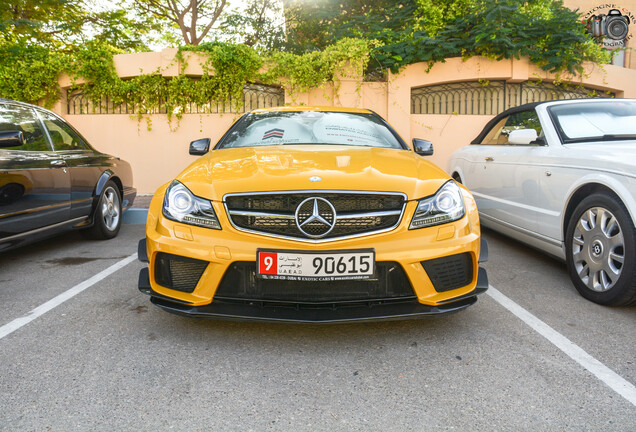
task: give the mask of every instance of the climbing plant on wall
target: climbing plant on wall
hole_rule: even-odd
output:
[[[159,70],[123,80],[117,75],[112,55],[123,52],[100,39],[65,47],[29,44],[28,39],[0,38],[0,96],[50,106],[60,97],[59,78],[64,72],[96,107],[105,97],[115,104],[126,102],[134,107],[139,116],[164,108],[169,118],[182,116],[188,104],[195,103],[201,105],[213,100],[223,103],[241,104],[243,87],[248,83],[282,84],[294,94],[330,83],[337,83],[339,77],[389,69],[396,73],[405,65],[420,62],[443,62],[446,58],[480,56],[495,59],[527,57],[538,66],[557,75],[564,71],[581,75],[583,61],[607,62],[610,56],[587,34],[576,12],[564,7],[559,0],[451,0],[444,2],[429,0],[407,0],[398,2],[371,0],[363,4],[353,0],[340,0],[338,8],[331,7],[335,0],[318,0],[307,9],[320,19],[309,26],[298,25],[295,37],[308,29],[325,33],[307,43],[276,51],[260,52],[247,45],[217,42],[180,47],[176,60],[183,66],[176,77],[165,78]],[[203,59],[203,75],[194,79],[185,75],[185,64],[189,62],[187,52],[198,53]],[[339,11],[345,3],[360,8],[344,14]]]
[[[57,52],[53,52],[43,47],[33,46],[28,46],[21,44],[6,44],[0,46],[0,97],[35,103],[40,101],[47,106],[52,106],[59,97],[58,77],[62,71],[67,69],[70,63],[70,56]]]
[[[262,56],[249,46],[216,42],[180,48],[175,60],[181,63],[180,75],[166,79],[159,70],[123,80],[117,75],[112,56],[118,52],[107,45],[96,43],[89,43],[73,54],[63,56],[41,49],[28,48],[34,61],[25,60],[31,69],[20,71],[23,62],[18,57],[24,55],[23,51],[6,49],[9,55],[15,55],[15,65],[5,59],[0,65],[0,76],[4,85],[0,86],[0,93],[4,97],[51,106],[59,97],[58,77],[60,73],[67,73],[75,84],[71,88],[81,88],[85,96],[96,106],[106,97],[115,105],[125,102],[136,107],[135,111],[141,115],[158,111],[159,107],[165,107],[168,116],[180,118],[188,104],[194,103],[202,105],[212,100],[241,105],[243,89],[246,83],[259,82],[270,84],[285,83],[292,92],[299,92],[331,82],[337,81],[342,70],[348,70],[352,74],[360,74],[369,60],[370,44],[363,40],[345,38],[324,50],[300,55],[278,52]],[[189,57],[185,53],[199,53],[203,58],[203,75],[195,80],[185,75],[185,71]]]

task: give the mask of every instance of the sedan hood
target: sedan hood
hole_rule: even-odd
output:
[[[333,145],[305,145],[301,146],[276,146],[237,148],[214,150],[191,164],[177,179],[183,183],[196,195],[219,202],[227,193],[303,190],[347,190],[401,192],[406,194],[409,200],[433,195],[449,177],[440,168],[411,151],[405,150]]]

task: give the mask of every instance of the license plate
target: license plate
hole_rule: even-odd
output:
[[[281,250],[273,250],[257,249],[257,277],[267,279],[304,280],[317,280],[321,281],[367,279],[373,277],[375,273],[375,253],[373,249],[344,250],[317,252]]]

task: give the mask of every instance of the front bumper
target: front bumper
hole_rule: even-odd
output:
[[[378,321],[412,319],[438,316],[460,311],[475,303],[478,295],[486,291],[488,287],[488,279],[485,269],[479,268],[477,284],[472,292],[436,306],[423,305],[415,299],[375,302],[358,302],[314,305],[280,304],[253,301],[233,302],[218,300],[203,306],[195,306],[175,301],[152,290],[147,268],[143,268],[139,275],[139,290],[143,293],[151,296],[151,302],[168,312],[183,316],[202,318],[210,318],[226,320],[283,322],[290,323],[341,323],[363,321]]]
[[[466,197],[468,207],[467,216],[453,223],[415,230],[408,230],[409,217],[405,217],[400,226],[390,232],[320,244],[300,244],[295,241],[239,232],[233,228],[220,207],[214,209],[224,230],[214,230],[181,224],[164,218],[161,213],[161,197],[156,195],[151,204],[146,229],[146,238],[139,244],[139,256],[142,261],[149,262],[149,267],[140,270],[139,291],[151,296],[151,302],[167,311],[186,316],[242,320],[256,320],[317,323],[401,319],[435,316],[459,311],[475,303],[477,295],[485,291],[488,286],[486,271],[477,265],[487,257],[487,248],[484,239],[480,237],[478,215],[471,197]],[[255,263],[257,248],[277,250],[307,249],[316,250],[344,250],[374,248],[377,263],[393,262],[398,265],[410,284],[410,294],[393,295],[391,289],[384,291],[385,295],[334,299],[328,295],[316,301],[307,298],[296,301],[287,297],[266,296],[246,297],[229,296],[221,287],[239,286],[226,277],[235,263]],[[436,286],[439,281],[425,268],[425,264],[460,256],[464,257],[470,271],[466,279],[461,278],[460,283],[447,286]],[[180,265],[190,282],[187,289],[178,283],[166,283],[159,264],[167,255],[182,261]],[[452,281],[459,273],[442,265],[437,275],[443,280],[449,274]],[[411,216],[415,210],[416,202],[409,202],[405,214]]]

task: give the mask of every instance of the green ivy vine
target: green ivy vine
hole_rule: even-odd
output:
[[[287,52],[275,52],[264,61],[267,71],[261,77],[264,83],[284,82],[291,93],[301,93],[334,81],[338,83],[338,73],[343,78],[362,76],[368,64],[373,43],[365,40],[352,38],[344,38],[322,51],[313,51],[299,55]]]
[[[68,69],[71,61],[69,57],[62,53],[54,53],[42,47],[14,44],[12,45],[0,45],[0,85],[0,97],[35,103],[40,102],[48,107],[52,106],[60,97],[58,81],[61,72]]]
[[[117,75],[113,60],[117,51],[106,45],[95,42],[89,43],[75,53],[62,55],[34,47],[2,47],[0,54],[5,60],[0,65],[0,93],[3,97],[41,104],[50,108],[60,97],[59,75],[66,72],[72,80],[71,91],[80,89],[95,108],[107,98],[114,105],[125,103],[134,107],[138,120],[146,118],[151,128],[149,115],[164,109],[170,122],[174,117],[181,119],[188,106],[193,103],[202,106],[212,101],[230,105],[237,111],[242,108],[242,95],[244,87],[247,83],[284,84],[292,93],[303,92],[330,82],[337,82],[344,69],[352,76],[361,75],[369,60],[370,44],[362,40],[345,38],[324,50],[301,55],[279,52],[262,56],[249,46],[216,42],[180,48],[174,60],[180,65],[179,76],[166,78],[160,69],[123,80]],[[186,75],[189,58],[188,53],[195,53],[204,59],[201,65],[203,73],[200,77],[192,78]]]

